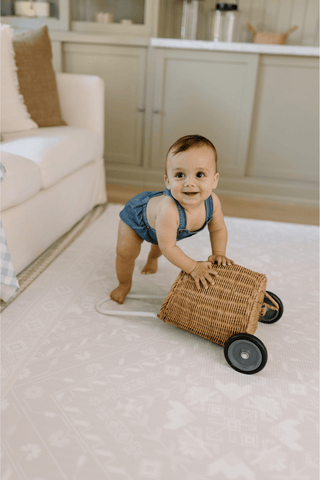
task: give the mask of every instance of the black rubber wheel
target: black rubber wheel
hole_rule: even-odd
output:
[[[229,338],[224,347],[224,353],[227,363],[235,370],[244,374],[254,374],[260,372],[266,365],[268,357],[267,349],[261,340],[253,335],[245,333],[241,334],[236,334]]]
[[[277,322],[282,317],[284,309],[283,304],[280,298],[275,295],[274,293],[267,291],[268,294],[275,300],[279,307],[279,310],[277,311],[270,309],[267,308],[266,314],[263,316],[259,317],[259,322],[264,323],[271,324]],[[265,296],[264,301],[267,305],[273,305],[271,301]]]

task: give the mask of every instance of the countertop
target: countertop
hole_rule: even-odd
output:
[[[243,43],[234,43],[205,41],[193,40],[167,39],[165,38],[150,38],[150,46],[155,47],[181,49],[198,50],[221,51],[265,54],[308,56],[319,56],[320,51],[319,47],[288,45],[275,45],[265,44]]]
[[[127,35],[110,35],[95,33],[83,33],[68,31],[49,31],[49,36],[52,41],[70,42],[77,43],[104,44],[108,45],[141,46],[148,47],[150,43],[150,37],[138,37]]]
[[[81,43],[119,45],[152,47],[157,48],[170,48],[190,50],[223,51],[234,52],[266,54],[305,56],[312,56],[319,57],[320,49],[316,47],[307,46],[256,44],[252,43],[234,43],[205,41],[195,40],[187,40],[164,38],[135,37],[127,35],[109,35],[86,33],[50,31],[49,33],[51,40],[55,41]]]

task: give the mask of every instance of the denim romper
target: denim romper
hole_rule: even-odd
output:
[[[187,220],[185,210],[171,194],[170,190],[166,189],[165,191],[148,191],[137,195],[128,202],[120,213],[120,218],[129,226],[143,239],[152,244],[158,245],[156,231],[148,224],[146,212],[148,202],[151,198],[162,195],[167,195],[173,198],[177,206],[179,214],[179,224],[177,232],[177,241],[181,240],[187,237],[192,236],[204,229],[213,217],[213,203],[211,194],[205,201],[206,215],[206,220],[202,228],[196,231],[189,232],[186,228]]]

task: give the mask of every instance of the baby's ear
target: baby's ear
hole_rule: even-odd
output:
[[[169,180],[167,175],[165,173],[164,177],[164,181],[167,188],[170,189],[169,186]]]
[[[214,177],[214,184],[213,189],[217,188],[218,183],[219,179],[219,173],[216,173]]]

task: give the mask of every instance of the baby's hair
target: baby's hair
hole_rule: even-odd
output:
[[[217,152],[215,147],[210,140],[202,136],[198,135],[189,135],[182,137],[175,142],[169,149],[166,156],[166,175],[167,173],[167,159],[170,152],[174,155],[187,150],[193,147],[207,146],[213,150],[215,159],[215,166],[217,172]]]

